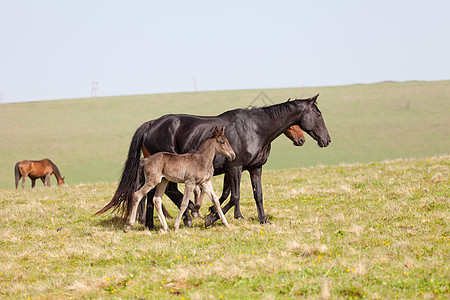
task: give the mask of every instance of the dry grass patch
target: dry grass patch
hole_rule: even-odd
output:
[[[213,299],[241,297],[245,299],[263,298],[290,299],[298,296],[317,299],[360,298],[420,298],[427,296],[446,299],[449,295],[449,238],[450,230],[448,173],[450,156],[419,160],[401,160],[389,162],[264,172],[265,211],[273,224],[259,225],[248,177],[243,177],[241,205],[245,220],[233,220],[231,211],[227,216],[233,229],[226,231],[221,224],[205,229],[202,220],[195,220],[193,229],[182,227],[179,233],[171,233],[161,236],[157,231],[149,232],[139,225],[127,234],[122,232],[123,224],[114,216],[92,217],[93,213],[103,206],[114,193],[115,184],[80,185],[57,188],[1,192],[0,198],[0,251],[0,296],[7,298],[135,298]],[[176,207],[164,200],[171,213],[176,214]],[[214,181],[216,192],[221,188],[220,179]]]

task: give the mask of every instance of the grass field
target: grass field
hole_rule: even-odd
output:
[[[202,220],[195,220],[193,228],[180,227],[180,232],[163,235],[146,231],[141,224],[125,235],[123,226],[115,216],[93,217],[93,213],[109,201],[116,187],[114,183],[85,184],[22,190],[0,190],[0,297],[17,299],[90,298],[135,299],[282,299],[302,298],[325,299],[448,299],[450,295],[450,221],[449,154],[430,158],[281,170],[266,170],[263,175],[263,188],[265,195],[265,209],[272,224],[265,226],[259,225],[248,175],[243,176],[241,205],[245,220],[235,220],[228,214],[231,230],[226,230],[220,223],[205,230]],[[221,177],[214,177],[214,188],[218,194],[221,187]],[[177,209],[165,199],[168,208],[174,215]],[[206,213],[208,203],[201,209]],[[169,220],[170,227],[175,220]]]
[[[146,121],[168,113],[186,113],[202,115],[216,115],[224,111],[248,106],[261,90],[241,90],[237,91],[225,91],[108,97],[5,104],[0,104],[0,189],[14,189],[13,168],[16,162],[25,159],[40,159],[48,157],[58,166],[69,185],[83,183],[114,182],[118,180],[132,135],[139,125]],[[322,111],[333,142],[328,148],[322,149],[308,136],[304,147],[294,147],[291,142],[282,136],[275,140],[266,169],[281,169],[345,163],[379,161],[398,158],[420,158],[449,153],[450,145],[450,100],[450,81],[388,83],[331,87],[272,89],[263,91],[275,102],[281,102],[290,97],[304,98],[320,93],[319,106]],[[260,100],[256,105],[264,105]],[[53,186],[57,182],[52,178]],[[408,98],[410,105],[406,106]]]

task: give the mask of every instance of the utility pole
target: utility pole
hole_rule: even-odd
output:
[[[91,93],[91,97],[98,97],[99,83],[97,81],[93,81],[92,86]]]
[[[195,92],[198,92],[197,79],[194,75],[193,79],[194,89]]]

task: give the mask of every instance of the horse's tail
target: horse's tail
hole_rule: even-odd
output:
[[[17,190],[18,186],[18,185],[21,175],[19,168],[20,161],[19,163],[18,161],[15,165],[14,169],[15,177],[15,187]]]
[[[137,129],[131,141],[127,159],[124,165],[120,181],[117,189],[111,201],[103,208],[94,214],[97,215],[101,214],[111,209],[122,214],[122,217],[127,218],[131,211],[133,195],[136,189],[140,159],[142,143],[146,134],[146,132],[149,126],[150,122],[146,122]]]

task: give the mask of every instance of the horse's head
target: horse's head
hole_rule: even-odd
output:
[[[310,135],[313,139],[317,141],[320,147],[326,147],[332,142],[330,137],[321,112],[318,108],[316,102],[319,95],[318,93],[317,95],[311,98],[305,100],[305,108],[302,113],[300,120],[298,124],[303,131]]]
[[[303,145],[305,141],[305,137],[303,132],[299,126],[297,125],[292,125],[294,126],[289,127],[284,133],[293,143],[295,146],[301,146]]]
[[[231,146],[228,140],[224,134],[225,127],[223,126],[221,130],[220,130],[216,127],[215,126],[214,132],[214,136],[216,143],[216,151],[226,157],[230,160],[234,160],[236,157],[236,155]]]
[[[65,177],[62,177],[58,179],[58,181],[57,185],[60,186],[66,183],[64,181]]]

